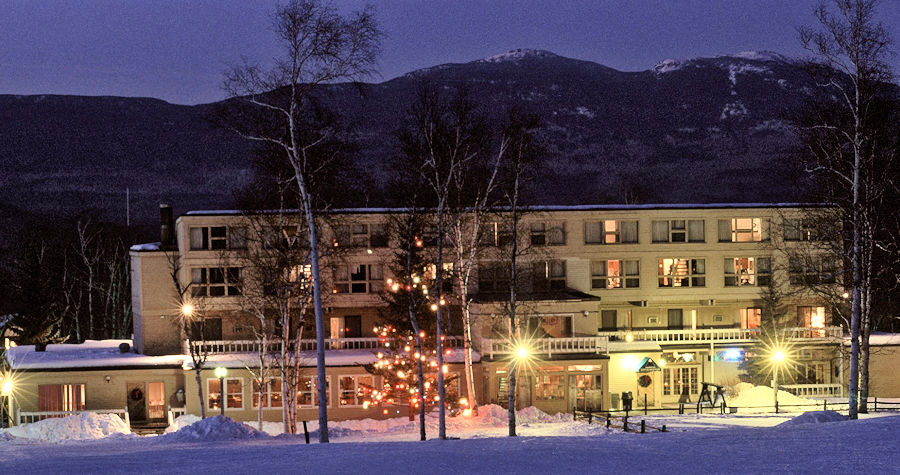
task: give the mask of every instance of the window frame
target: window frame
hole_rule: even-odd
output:
[[[318,406],[317,397],[318,399],[318,379],[317,375],[300,375],[296,392],[295,401],[297,408],[314,408]],[[326,407],[331,408],[332,406],[330,381],[331,379],[331,375],[326,375]],[[310,395],[311,404],[301,404],[300,401],[301,393],[309,393]],[[311,383],[311,387],[309,391],[301,390],[301,386],[304,379],[308,379]]]
[[[210,297],[210,298],[239,296],[243,295],[242,288],[242,267],[228,266],[226,267],[191,267],[190,272],[191,280],[190,284],[192,297]],[[213,282],[214,273],[221,273],[221,281]],[[222,289],[222,294],[213,294],[213,289]]]
[[[360,387],[359,378],[371,378],[371,389],[374,390],[376,382],[375,379],[375,375],[369,374],[351,374],[349,375],[341,375],[337,376],[338,382],[338,389],[337,408],[350,408],[363,407],[364,404],[365,394],[360,395]],[[343,404],[345,389],[342,388],[343,380],[348,378],[353,381],[352,393],[355,404]]]
[[[225,411],[237,411],[244,410],[245,403],[243,377],[235,376],[230,376],[222,379],[224,379],[225,390],[223,395],[222,387],[217,394],[220,394],[220,402],[225,403]],[[232,393],[228,391],[229,381],[236,381],[240,383],[240,394],[241,407],[229,407],[229,397]],[[210,382],[215,381],[217,385],[221,383],[220,378],[211,377],[213,378],[207,378],[207,387],[206,402],[208,410],[222,411],[221,407],[212,407],[211,404],[213,391],[210,388]]]
[[[639,244],[639,220],[633,219],[603,219],[599,220],[584,221],[584,245],[590,245],[630,244]],[[634,224],[634,240],[625,241],[623,228],[627,224]],[[599,226],[599,232],[593,232],[590,228],[594,226]],[[599,240],[589,238],[593,234],[599,234]],[[612,223],[613,229],[609,229],[609,223]]]
[[[376,294],[383,288],[384,282],[384,268],[382,264],[339,264],[333,267],[333,294]],[[355,279],[352,277],[360,272],[351,272],[354,267],[364,269],[365,277],[362,279]],[[380,274],[381,278],[372,278],[372,269],[377,269]],[[346,269],[346,280],[339,278],[341,269]],[[353,291],[359,288],[365,289],[361,291]],[[364,286],[362,287],[353,287],[355,286]]]
[[[640,287],[640,259],[603,259],[601,260],[593,260],[590,262],[591,282],[591,290],[597,290],[632,289]],[[619,275],[610,275],[609,270],[609,262],[619,262]],[[630,262],[636,263],[637,269],[636,273],[627,273],[628,263]],[[595,264],[603,264],[604,274],[599,274],[595,272]],[[615,280],[621,281],[619,286],[610,286],[610,283]],[[604,280],[604,287],[597,286],[596,282],[601,279]],[[630,280],[632,282],[637,281],[636,285],[629,285]]]
[[[724,276],[723,283],[725,287],[763,287],[770,284],[772,277],[771,256],[745,256],[743,257],[727,257],[723,259],[725,263],[723,272]],[[735,262],[741,260],[748,260],[748,272],[739,272]],[[742,283],[745,276],[749,282],[747,283]],[[760,263],[766,261],[765,268]],[[741,271],[745,270],[742,266]],[[766,268],[767,272],[763,272]]]
[[[566,238],[565,222],[556,221],[554,222],[533,222],[529,224],[529,241],[532,246],[566,246]]]
[[[283,397],[278,406],[273,406],[271,403],[273,393],[282,396],[281,385],[282,378],[280,376],[266,377],[266,384],[269,386],[265,393],[265,405],[263,405],[263,410],[282,410],[284,402]],[[251,378],[251,409],[259,409],[259,403],[262,399],[259,389],[259,382],[257,378]],[[272,388],[278,380],[278,391],[272,391]]]
[[[567,277],[566,260],[562,259],[549,259],[545,260],[532,261],[532,291],[539,291],[550,292],[554,291],[565,290],[567,283]],[[553,267],[555,264],[559,264],[562,271],[561,275],[552,275]],[[539,271],[544,277],[539,278]],[[556,281],[556,286],[553,285]]]
[[[706,243],[706,224],[705,219],[675,218],[677,219],[663,219],[651,221],[651,242],[659,244],[664,243],[685,244],[690,243]],[[691,239],[691,223],[701,222],[701,239]],[[655,228],[659,223],[664,223],[666,228],[666,240],[657,239]],[[683,235],[682,239],[676,239],[675,235]],[[680,227],[676,227],[676,223],[681,223]]]
[[[202,225],[200,226],[189,226],[188,231],[188,246],[190,251],[214,251],[247,249],[247,244],[246,227],[242,226],[216,225]],[[222,236],[214,235],[218,233],[221,228]],[[195,232],[199,233],[199,236],[195,236]]]
[[[658,288],[683,288],[706,287],[707,272],[705,258],[688,258],[666,257],[661,257],[657,259],[658,277],[657,275]],[[683,275],[663,273],[664,267],[664,263],[667,259],[673,261],[671,267],[677,267],[677,261],[687,261],[687,273]],[[676,279],[680,282],[688,281],[688,285],[675,285]],[[701,264],[704,272],[695,272],[694,267],[699,268]],[[670,286],[663,283],[664,279],[670,279]]]

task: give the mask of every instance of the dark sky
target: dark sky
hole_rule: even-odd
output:
[[[379,65],[382,81],[412,70],[447,62],[465,62],[517,48],[546,49],[564,56],[594,61],[621,70],[645,70],[661,59],[719,55],[748,50],[771,50],[791,56],[803,56],[795,28],[814,24],[812,9],[818,0],[565,0],[543,1],[521,0],[385,0],[377,3],[379,18],[387,35]],[[221,72],[243,56],[264,63],[275,55],[277,48],[267,28],[274,1],[266,0],[117,0],[0,0],[0,94],[60,94],[150,96],[176,103],[193,104],[222,99]],[[881,20],[900,41],[900,0],[884,0],[881,6]],[[346,12],[357,8],[365,2],[345,0],[333,3]],[[893,60],[897,72],[900,61]]]

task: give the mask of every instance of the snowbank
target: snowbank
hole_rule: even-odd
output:
[[[848,418],[834,411],[810,411],[793,418],[778,425],[778,426],[818,423],[826,423],[844,421]]]
[[[244,423],[236,421],[225,416],[218,415],[198,421],[172,432],[166,433],[158,438],[163,440],[181,442],[238,440],[247,440],[268,438],[268,435],[253,428]]]
[[[174,419],[173,424],[169,426],[165,429],[164,433],[168,434],[169,433],[175,432],[183,428],[191,425],[203,419],[199,417],[191,414],[184,414]]]
[[[79,440],[100,439],[116,434],[131,434],[130,427],[116,414],[99,414],[91,412],[85,412],[62,418],[47,419],[30,424],[26,424],[9,428],[7,433],[18,438],[34,439],[52,442],[56,442],[68,440]]]
[[[772,388],[765,386],[755,386],[749,383],[739,383],[734,388],[735,396],[727,398],[727,405],[739,408],[739,412],[769,412],[774,410],[774,397]],[[801,398],[783,390],[778,390],[778,397],[779,409],[788,412],[803,412],[819,405],[818,401]],[[812,406],[808,408],[804,407],[790,407],[793,406]],[[758,411],[753,409],[758,407]]]

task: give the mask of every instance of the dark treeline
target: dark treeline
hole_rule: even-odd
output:
[[[101,222],[90,212],[76,216],[27,216],[13,222],[3,231],[7,236],[0,251],[0,332],[21,344],[79,342],[89,339],[129,338],[132,332],[131,286],[128,251],[130,244],[149,235],[149,230]]]

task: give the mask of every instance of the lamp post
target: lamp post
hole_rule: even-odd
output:
[[[5,399],[2,409],[7,412],[7,416],[8,422],[7,427],[11,427],[13,415],[12,400],[13,383],[12,378],[7,374],[3,379],[0,385],[0,397]]]
[[[220,413],[223,417],[225,414],[226,397],[225,378],[227,374],[227,369],[223,367],[217,367],[215,370],[215,376],[219,379],[220,383]]]
[[[774,394],[774,398],[775,412],[778,413],[778,402],[777,398],[778,388],[778,373],[785,359],[785,355],[784,351],[780,350],[775,350],[772,355],[771,359],[773,367],[773,378],[772,383]]]

